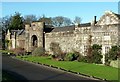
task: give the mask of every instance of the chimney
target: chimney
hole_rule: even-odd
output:
[[[92,27],[93,26],[97,23],[96,20],[96,16],[94,16],[94,18],[91,22]]]
[[[94,16],[94,24],[98,23],[97,22],[96,20],[97,16]]]

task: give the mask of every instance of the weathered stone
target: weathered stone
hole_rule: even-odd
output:
[[[48,32],[44,31],[44,23],[40,22],[35,22],[30,25],[26,25],[25,28],[24,32],[16,36],[16,35],[9,32],[9,30],[6,36],[6,40],[7,39],[12,41],[12,45],[10,48],[22,47],[26,49],[26,51],[31,52],[34,45],[35,43],[36,45],[36,47],[44,47],[47,52],[52,53],[50,49],[50,44],[54,42],[59,43],[59,45],[62,51],[64,52],[68,52],[77,51],[81,53],[82,55],[86,55],[86,52],[89,45],[97,44],[102,45],[102,54],[104,54],[108,52],[111,47],[111,46],[116,45],[120,45],[120,22],[119,24],[120,19],[120,15],[112,12],[106,12],[100,19],[98,22],[94,21],[90,24],[91,23],[81,24],[78,26],[80,27],[76,26],[71,26],[68,28],[69,27],[57,28],[58,27],[54,28],[51,32]],[[36,36],[36,38],[34,37],[32,36]],[[91,37],[91,38],[89,37],[90,35]],[[104,64],[104,61],[103,62]]]

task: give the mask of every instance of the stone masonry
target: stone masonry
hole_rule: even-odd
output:
[[[24,48],[27,52],[31,52],[34,48],[38,47],[42,46],[40,47],[46,48],[44,49],[48,52],[51,52],[50,48],[50,44],[54,42],[59,44],[59,45],[63,52],[70,52],[74,51],[74,50],[79,52],[83,55],[86,55],[86,51],[89,45],[97,44],[102,45],[102,50],[103,58],[104,60],[104,54],[108,52],[111,47],[111,46],[116,45],[120,45],[120,15],[110,11],[106,11],[104,15],[97,21],[96,20],[96,16],[95,16],[93,21],[89,23],[81,24],[79,26],[77,25],[68,26],[64,27],[51,27],[47,28],[50,29],[49,31],[47,30],[46,29],[47,26],[42,22],[34,22],[30,24],[32,25],[25,25],[25,29],[21,30],[16,30],[18,31],[12,30],[11,29],[11,33],[8,29],[8,32],[6,36],[6,39],[10,40],[11,44],[10,46],[9,44],[9,49],[11,49],[15,48],[20,47]],[[89,39],[91,39],[91,43],[90,44]]]

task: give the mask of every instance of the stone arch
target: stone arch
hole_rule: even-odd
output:
[[[31,46],[34,47],[38,47],[38,39],[36,35],[32,35],[31,40]]]

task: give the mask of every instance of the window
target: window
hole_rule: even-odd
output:
[[[105,46],[105,53],[108,53],[110,49],[111,48],[107,46],[106,48]]]
[[[104,40],[111,40],[110,36],[104,36]]]

